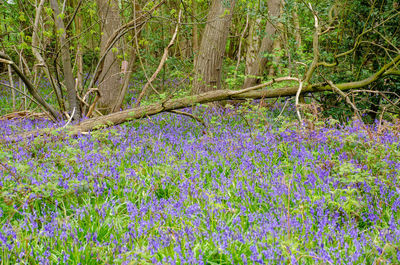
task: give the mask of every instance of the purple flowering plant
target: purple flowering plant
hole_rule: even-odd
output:
[[[301,129],[293,120],[293,107],[287,108],[285,113],[281,114],[282,104],[267,108],[246,106],[239,108],[213,109],[201,107],[185,110],[201,116],[206,126],[188,117],[167,113],[74,137],[69,137],[58,132],[16,143],[3,143],[0,147],[0,264],[400,264],[400,137],[398,125],[387,123],[383,129],[371,125],[368,132],[356,121],[344,126],[327,122],[310,129]],[[58,126],[48,120],[0,120],[0,137],[33,129]]]

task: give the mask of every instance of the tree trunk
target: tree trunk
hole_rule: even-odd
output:
[[[77,86],[77,94],[82,93],[83,89],[84,78],[83,77],[84,73],[83,64],[83,46],[81,41],[77,42],[76,52],[76,56],[77,74],[77,80],[76,78],[77,83],[76,88]],[[76,36],[80,36],[82,32],[82,23],[83,19],[81,14],[79,12],[76,16],[75,20],[75,24]],[[78,6],[79,2],[78,2],[77,2],[73,4]]]
[[[63,67],[63,71],[66,89],[67,89],[67,93],[69,106],[68,111],[69,109],[70,114],[74,113],[73,119],[81,119],[81,112],[80,105],[78,101],[77,94],[75,88],[75,82],[72,70],[71,59],[69,48],[69,44],[66,37],[66,30],[59,7],[58,0],[50,0],[51,8],[53,9],[56,29],[59,41],[61,55],[61,59]]]
[[[281,55],[280,54],[273,56],[272,62],[269,66],[268,75],[271,76],[275,76],[275,75],[280,73],[281,71],[281,67],[279,64],[281,59]],[[281,40],[280,38],[276,38],[273,44],[273,52],[281,50],[282,46]]]
[[[250,26],[248,40],[248,45],[246,53],[246,59],[245,57],[246,62],[245,73],[246,76],[249,76],[252,65],[254,65],[257,57],[257,54],[260,48],[260,39],[257,32],[259,31],[261,19],[257,18],[256,20],[251,20],[250,22]]]
[[[267,53],[271,53],[273,49],[274,40],[274,36],[276,32],[275,24],[274,25],[268,21],[265,30],[263,39],[261,43],[260,49],[255,59],[253,64],[249,65],[249,67],[246,72],[249,76],[245,79],[244,86],[245,88],[253,86],[261,82],[261,78],[263,74],[268,61],[268,58],[264,55]],[[268,15],[270,19],[280,16],[280,10],[281,0],[268,0]]]
[[[297,12],[298,14],[298,7],[296,1],[295,3],[295,8],[293,12],[292,13],[293,20],[294,26],[294,31],[296,43],[296,47],[299,51],[301,49],[302,41],[300,23],[299,18]]]
[[[276,26],[281,32],[280,36],[275,38],[273,43],[273,47],[272,49],[274,56],[272,60],[272,62],[269,66],[269,76],[274,76],[281,73],[282,72],[282,68],[280,64],[281,58],[282,60],[282,55],[279,51],[283,49],[284,42],[285,43],[287,43],[287,32],[286,28],[283,24],[283,23],[280,22],[276,24]],[[281,18],[284,14],[284,1],[281,1],[280,12],[280,16]]]
[[[197,54],[196,56],[196,54],[199,48],[198,31],[198,27],[196,19],[195,20],[197,13],[197,5],[196,1],[198,0],[192,0],[192,22],[194,23],[192,29],[192,47],[194,55],[194,61],[196,61]]]
[[[98,87],[100,95],[100,98],[97,105],[98,110],[105,114],[110,113],[113,111],[120,95],[122,88],[121,84],[120,69],[117,57],[115,50],[107,53],[105,57],[101,72],[98,79]],[[98,13],[101,20],[101,28],[102,32],[100,48],[100,54],[103,55],[106,51],[107,47],[107,43],[110,37],[120,26],[120,17],[117,1],[101,0],[97,0],[98,9]],[[114,46],[118,49],[118,45]]]
[[[130,78],[134,70],[135,66],[136,57],[136,52],[134,47],[132,47],[131,50],[131,55],[129,59],[127,68],[123,78],[123,84],[118,98],[117,99],[113,109],[112,112],[117,112],[118,110],[119,112],[122,107],[123,101],[127,90],[129,85]]]
[[[11,88],[12,87],[14,87],[14,83],[12,74],[12,70],[11,65],[8,65],[9,80]],[[12,111],[15,111],[16,109],[16,98],[15,91],[16,90],[12,89]]]
[[[221,89],[221,80],[222,64],[224,56],[226,43],[229,32],[235,0],[229,0],[225,1],[219,0],[213,0],[208,16],[207,24],[205,28],[200,46],[200,50],[195,63],[195,71],[192,94],[197,94],[208,91],[219,89]]]

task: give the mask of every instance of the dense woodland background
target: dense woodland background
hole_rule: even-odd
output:
[[[39,105],[53,119],[68,118],[72,115],[74,119],[104,115],[134,106],[138,107],[144,97],[152,102],[217,90],[248,88],[247,93],[235,94],[237,98],[258,98],[294,96],[299,120],[304,111],[312,106],[321,114],[344,121],[353,115],[363,116],[365,121],[372,122],[380,117],[390,119],[399,112],[399,44],[400,10],[399,3],[393,0],[377,1],[370,0],[344,1],[293,1],[289,0],[247,1],[218,0],[208,1],[116,1],[102,0],[92,1],[72,0],[30,1],[0,1],[0,28],[2,93],[12,93],[12,104],[2,104],[2,114],[33,107],[31,100]],[[204,102],[191,98],[191,104]],[[221,100],[212,96],[206,101]],[[222,99],[233,99],[230,94]],[[317,95],[308,92],[324,92]]]
[[[0,0],[0,265],[31,264],[194,264],[347,264],[400,264],[400,6],[396,0],[320,0],[253,0],[148,0]]]

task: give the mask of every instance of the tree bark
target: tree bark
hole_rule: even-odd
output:
[[[137,36],[149,19],[151,19],[153,12],[165,3],[166,0],[162,0],[155,5],[149,10],[145,12],[141,12],[140,16],[133,19],[121,26],[113,32],[105,44],[104,48],[104,52],[102,53],[93,73],[93,77],[92,77],[88,87],[92,89],[99,79],[99,75],[102,73],[105,59],[116,43],[125,35],[132,30],[136,31],[135,32],[135,39],[137,39]]]
[[[219,0],[213,0],[208,16],[207,22],[200,45],[200,50],[195,63],[193,87],[192,94],[197,94],[208,91],[219,89],[221,89],[221,80],[222,64],[224,56],[227,39],[229,32],[235,0],[229,0],[225,1]]]
[[[16,109],[16,96],[15,91],[16,90],[12,89],[12,111],[15,111]],[[12,73],[12,69],[10,65],[8,65],[9,82],[10,82],[11,87],[14,87],[14,83]]]
[[[249,71],[254,64],[256,60],[258,51],[259,51],[261,42],[257,32],[259,31],[261,19],[257,18],[258,19],[252,20],[250,21],[250,25],[248,39],[248,43],[246,53],[245,61],[246,65],[245,70],[245,75],[248,76],[250,75]]]
[[[254,61],[249,67],[246,72],[248,76],[245,80],[244,84],[244,88],[251,87],[261,82],[261,78],[264,72],[268,59],[265,55],[267,53],[271,53],[273,49],[274,40],[274,36],[276,32],[275,24],[274,26],[269,20],[266,25],[265,31],[265,35],[262,40],[261,44],[260,49]],[[280,14],[280,10],[281,0],[268,0],[268,15],[269,19],[278,17]]]
[[[196,18],[197,12],[197,0],[192,0],[192,22],[194,23],[192,29],[192,43],[193,51],[195,59],[194,59],[195,61],[197,56],[196,54],[199,48],[198,28],[197,22],[195,18]]]
[[[69,43],[66,36],[66,29],[62,18],[63,14],[60,13],[59,7],[58,0],[50,0],[51,7],[54,13],[54,17],[56,29],[56,32],[58,36],[61,55],[61,59],[63,67],[63,71],[69,106],[68,110],[70,114],[74,113],[73,119],[76,120],[81,118],[81,110],[77,95],[75,88],[75,82],[72,70],[71,59],[69,48]]]
[[[280,54],[278,54],[273,57],[272,62],[269,66],[268,75],[271,76],[275,76],[280,73],[282,68],[279,64],[282,58]],[[273,45],[273,52],[278,51],[282,49],[282,43],[280,38],[276,38]]]
[[[276,26],[281,32],[279,36],[274,39],[273,43],[272,52],[274,53],[274,57],[272,58],[272,62],[269,66],[269,71],[268,69],[269,76],[274,76],[278,73],[279,75],[281,72],[282,68],[279,64],[282,58],[282,53],[278,52],[283,48],[283,43],[287,43],[287,32],[285,26],[280,22],[276,24]],[[280,11],[280,16],[281,18],[284,14],[284,1],[281,0]]]
[[[111,113],[117,104],[122,88],[120,80],[120,69],[117,57],[117,52],[111,51],[105,56],[102,68],[98,81],[98,86],[100,97],[97,106],[99,111],[105,114]],[[118,1],[101,0],[97,0],[98,9],[98,13],[101,20],[101,27],[102,32],[100,48],[100,53],[104,55],[107,51],[107,43],[112,35],[120,26],[120,21],[118,5]],[[118,45],[116,47],[118,50]]]
[[[77,80],[76,78],[77,86],[76,84],[78,94],[82,93],[83,89],[84,78],[83,77],[84,73],[83,60],[83,46],[81,41],[78,41],[76,49],[76,55],[77,75]],[[81,35],[82,31],[82,24],[83,18],[82,16],[79,12],[76,16],[75,21],[75,25],[76,35]],[[79,5],[79,2],[76,2],[75,5]]]
[[[298,14],[298,6],[296,2],[293,4],[295,5],[294,10],[292,13],[293,20],[294,26],[294,31],[296,43],[296,48],[300,50],[301,48],[302,43],[301,30],[299,18],[297,12]]]

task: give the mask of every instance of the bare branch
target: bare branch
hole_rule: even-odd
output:
[[[176,110],[171,110],[170,112],[190,117],[200,123],[205,127],[207,127],[207,126],[204,121],[200,118],[194,115],[189,113]]]
[[[7,62],[21,79],[25,84],[28,90],[28,91],[38,103],[44,107],[50,113],[54,120],[61,116],[60,115],[55,109],[44,100],[36,90],[34,86],[30,81],[22,72],[18,66],[14,63],[8,55],[2,52],[0,52],[0,59],[3,59],[7,61]]]
[[[135,105],[137,108],[140,104],[141,100],[145,94],[149,85],[153,82],[159,73],[162,69],[168,57],[168,52],[170,47],[174,44],[178,31],[180,23],[182,12],[180,9],[178,17],[178,22],[175,29],[174,33],[169,44],[165,47],[163,55],[158,67],[151,77],[145,85],[142,90],[142,91],[139,96]]]
[[[311,4],[310,2],[309,4],[309,8],[313,14],[314,18],[314,25],[315,29],[313,37],[313,60],[310,66],[305,75],[304,80],[300,81],[298,90],[296,94],[295,104],[298,117],[301,124],[302,125],[303,125],[303,121],[299,108],[299,98],[302,92],[303,86],[304,84],[308,84],[311,79],[313,74],[315,70],[318,66],[319,56],[320,58],[319,47],[319,37],[321,34],[321,30],[318,17]]]

